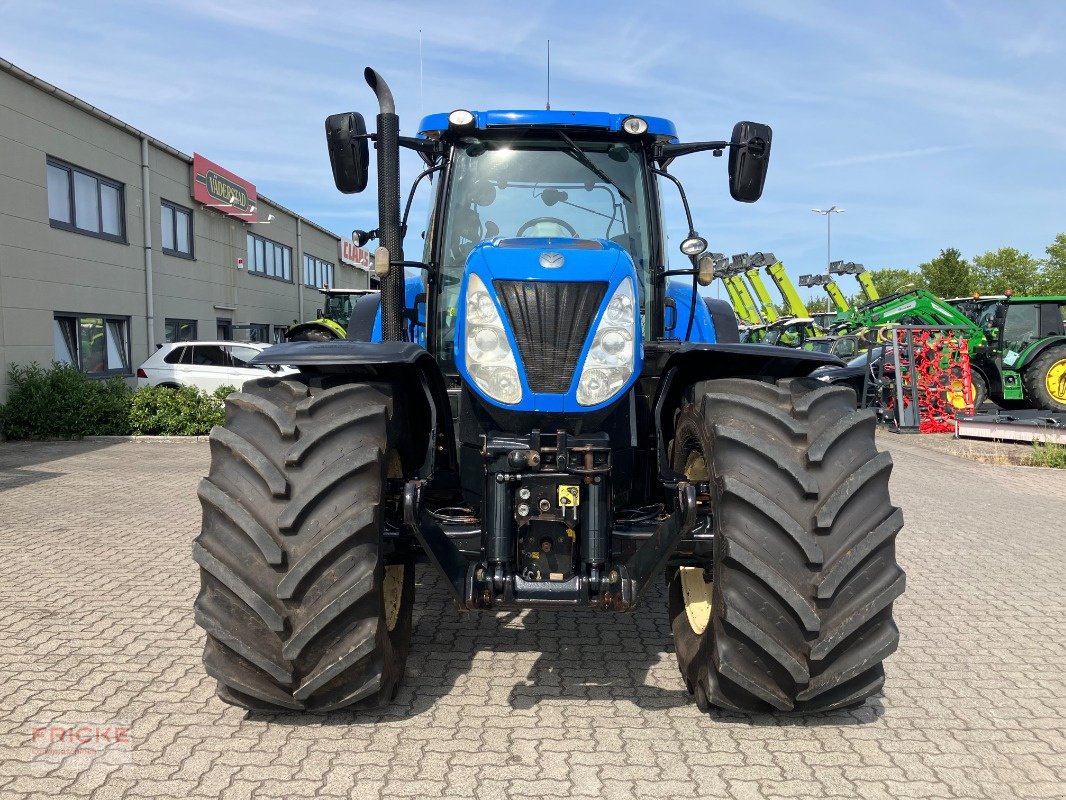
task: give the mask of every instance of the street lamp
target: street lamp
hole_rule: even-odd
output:
[[[815,213],[826,216],[827,226],[827,267],[826,274],[828,275],[831,262],[831,222],[832,214],[837,213],[844,213],[845,209],[837,207],[834,205],[826,209],[810,209]],[[829,307],[827,297],[827,311]]]
[[[828,275],[829,265],[831,261],[831,215],[835,213],[844,213],[845,209],[837,207],[834,205],[826,209],[810,209],[815,213],[820,214],[825,216],[827,221],[827,273]]]

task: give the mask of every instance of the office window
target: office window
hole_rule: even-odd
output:
[[[327,287],[334,287],[334,264],[309,255],[304,255],[304,284],[309,287],[321,289]]]
[[[125,243],[124,190],[123,184],[75,166],[50,158],[47,161],[47,177],[49,216],[52,227],[73,231]]]
[[[165,341],[169,343],[173,342],[190,341],[197,339],[197,320],[177,319],[167,318],[165,321]]]
[[[55,361],[62,363],[71,364],[90,375],[122,375],[130,373],[129,318],[57,313],[54,317],[54,331]]]
[[[283,326],[273,325],[273,343],[282,343],[286,341],[286,336],[287,326]]]
[[[267,324],[250,323],[248,327],[248,337],[250,341],[255,342],[270,343],[270,326]]]
[[[161,244],[163,252],[172,255],[191,259],[193,255],[192,248],[192,210],[166,200],[162,200],[160,209],[161,227]]]
[[[292,283],[291,254],[291,248],[252,233],[247,233],[247,269],[252,273]]]

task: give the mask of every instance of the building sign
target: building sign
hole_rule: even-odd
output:
[[[255,186],[202,156],[194,152],[192,168],[192,177],[193,199],[221,213],[236,217],[248,222],[253,222],[257,220],[256,206],[257,198]]]
[[[372,254],[367,250],[357,245],[354,240],[341,240],[339,258],[342,263],[370,270]]]

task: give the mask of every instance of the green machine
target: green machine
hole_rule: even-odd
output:
[[[1009,295],[976,297],[948,302],[921,288],[887,296],[849,311],[841,325],[842,332],[862,335],[871,341],[884,336],[877,331],[887,326],[906,325],[946,326],[958,328],[968,341],[976,405],[989,397],[1000,406],[1010,408],[1032,407],[1066,414],[1066,296],[1018,297]]]
[[[780,316],[771,298],[757,266],[752,263],[752,257],[745,253],[732,255],[732,267],[741,271],[742,276],[746,277],[752,291],[760,306],[762,316],[767,322],[772,324],[778,320]]]
[[[355,301],[365,294],[378,293],[377,289],[327,289],[321,290],[324,297],[324,307],[318,310],[316,319],[294,324],[286,330],[285,337],[287,341],[329,341],[346,339],[347,328]]]
[[[838,313],[846,313],[850,308],[842,292],[830,275],[811,274],[813,275],[801,275],[799,283],[801,287],[805,287],[822,286],[833,302],[836,308]]]
[[[764,253],[758,252],[752,255],[751,264],[756,268],[763,267],[770,276],[782,297],[786,311],[791,316],[801,318],[810,318],[810,313],[785,270],[783,263],[778,260],[772,252]]]
[[[736,256],[732,264],[722,253],[712,253],[715,263],[715,275],[723,281],[738,317],[746,324],[752,326],[760,326],[764,324],[764,320],[760,313],[757,305],[742,278],[743,269],[736,265]]]
[[[834,261],[829,264],[829,273],[838,275],[849,274],[855,276],[865,297],[868,302],[877,301],[880,297],[872,277],[863,264],[854,262]]]

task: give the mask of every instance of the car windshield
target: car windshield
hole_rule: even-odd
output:
[[[879,361],[883,353],[891,353],[891,348],[875,347],[860,354],[846,363],[848,367],[861,367],[867,365],[872,359],[874,362]]]
[[[480,241],[501,237],[564,237],[611,240],[628,250],[637,268],[643,307],[650,302],[649,221],[642,154],[631,145],[618,142],[576,140],[561,136],[483,140],[471,139],[455,149],[440,242],[442,298],[439,305],[440,359],[448,372],[453,367],[453,343],[459,286],[470,250]]]

